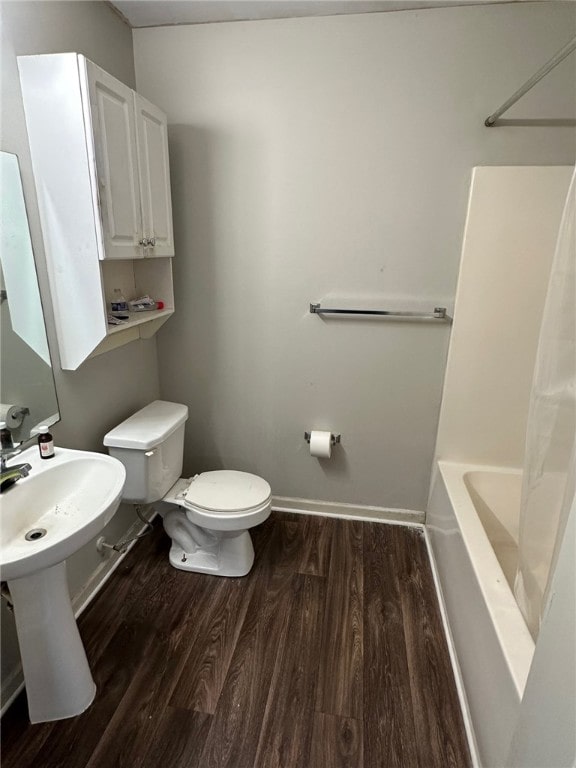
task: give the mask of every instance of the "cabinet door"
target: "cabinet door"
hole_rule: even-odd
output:
[[[135,92],[134,99],[136,117],[140,183],[141,195],[144,239],[149,241],[150,246],[145,248],[145,257],[174,256],[174,248],[171,197],[166,116],[156,107]]]
[[[92,131],[96,163],[98,196],[103,233],[104,258],[134,259],[143,256],[142,239],[142,222],[137,155],[136,132],[132,90],[89,61],[85,61],[91,113]]]

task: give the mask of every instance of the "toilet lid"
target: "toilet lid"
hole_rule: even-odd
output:
[[[243,472],[222,470],[202,473],[193,479],[186,493],[185,499],[186,503],[192,506],[213,512],[236,512],[254,508],[269,500],[271,493],[271,488],[265,480],[255,475]]]

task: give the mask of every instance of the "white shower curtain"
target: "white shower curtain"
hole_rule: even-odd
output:
[[[515,594],[533,637],[537,637],[549,583],[570,508],[574,500],[576,483],[576,171],[571,181],[563,214],[547,293],[536,361],[528,419],[520,521],[518,567],[515,582]]]

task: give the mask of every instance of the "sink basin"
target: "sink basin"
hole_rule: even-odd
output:
[[[125,467],[117,460],[107,455],[58,448],[53,459],[45,460],[40,458],[38,450],[35,446],[18,455],[12,463],[29,463],[32,467],[29,476],[20,480],[0,496],[0,571],[2,580],[9,580],[23,577],[61,562],[95,537],[110,520],[118,507],[125,478]]]
[[[31,467],[28,477],[20,479],[0,495],[0,577],[7,582],[13,604],[27,695],[30,720],[34,723],[56,720],[79,715],[93,702],[96,689],[76,623],[68,590],[65,560],[97,535],[112,517],[118,507],[125,478],[125,470],[121,462],[108,455],[58,448],[53,458],[46,460],[40,458],[37,446],[20,453],[11,463],[29,463]]]

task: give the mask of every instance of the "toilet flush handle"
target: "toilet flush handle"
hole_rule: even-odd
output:
[[[155,452],[155,450],[146,451],[144,455],[147,457],[151,457],[154,456]]]

